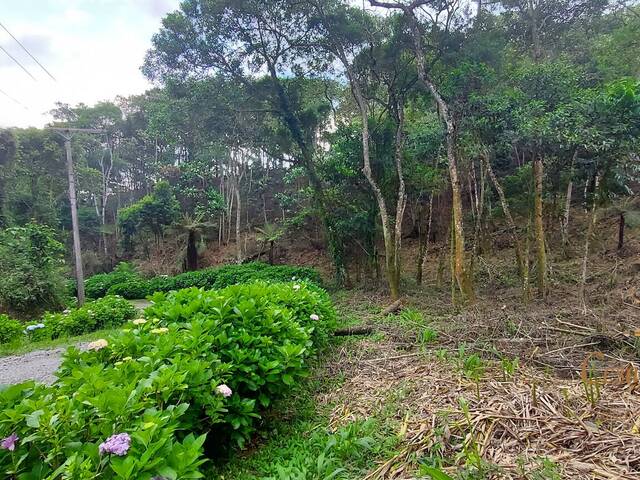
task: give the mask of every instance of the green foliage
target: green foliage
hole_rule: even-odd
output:
[[[195,288],[154,296],[154,304],[146,312],[147,321],[137,321],[111,337],[103,348],[84,352],[71,348],[66,354],[55,384],[49,387],[25,384],[0,391],[0,438],[15,433],[20,437],[15,453],[0,449],[0,471],[8,475],[34,475],[38,478],[101,478],[105,479],[202,478],[203,448],[206,435],[208,448],[217,449],[243,444],[255,430],[263,412],[276,399],[285,395],[293,385],[308,374],[309,359],[326,339],[335,321],[335,312],[325,292],[307,285],[255,283],[230,287],[219,291],[205,291]],[[97,448],[108,436],[125,432],[131,436],[131,448],[124,457],[100,455]],[[218,389],[222,384],[231,389],[229,396]]]
[[[518,459],[518,469],[520,474],[525,478],[532,480],[562,480],[561,472],[557,464],[556,464],[551,460],[545,457],[535,459],[536,461],[532,468],[529,471],[523,459]]]
[[[46,313],[41,320],[44,328],[34,330],[28,334],[31,340],[54,339],[80,335],[98,330],[120,326],[135,316],[136,310],[132,304],[123,298],[115,296],[108,296],[88,303],[79,308],[68,310],[62,313]]]
[[[507,381],[508,378],[512,378],[518,369],[519,367],[519,362],[518,357],[513,357],[511,360],[507,357],[503,357],[501,360],[501,365],[503,373],[503,381]]]
[[[23,333],[24,327],[19,321],[9,318],[9,316],[5,314],[0,314],[0,344],[10,343],[20,337]]]
[[[168,182],[162,181],[155,185],[153,193],[144,197],[137,202],[119,211],[119,220],[118,221],[123,233],[125,248],[131,247],[132,237],[142,229],[147,229],[153,233],[156,237],[160,237],[165,226],[170,225],[177,220],[180,211],[179,204]]]
[[[112,295],[120,295],[126,298],[133,299],[145,298],[156,292],[167,292],[192,287],[211,289],[218,289],[237,284],[260,280],[275,282],[283,282],[295,280],[308,281],[321,286],[321,279],[317,271],[311,268],[282,265],[270,265],[258,262],[237,265],[233,264],[217,268],[212,268],[189,272],[174,276],[157,276],[146,281],[132,280],[111,286],[108,293]]]
[[[89,278],[85,281],[85,293],[88,298],[99,298],[104,297],[112,286],[128,282],[140,282],[142,279],[132,264],[125,262],[120,262],[112,272],[94,275]]]
[[[430,327],[425,327],[419,334],[418,339],[419,343],[424,346],[428,344],[434,343],[438,338],[438,332]]]
[[[345,478],[346,466],[350,463],[363,464],[366,460],[367,456],[373,449],[375,441],[372,435],[375,423],[371,421],[360,421],[340,429],[332,435],[322,431],[314,431],[303,446],[295,445],[288,449],[290,455],[283,456],[284,460],[265,467],[265,470],[271,474],[260,478],[262,480],[305,480],[309,479],[328,480]]]
[[[439,469],[434,467],[422,466],[420,470],[421,473],[428,475],[431,479],[436,480],[453,480],[453,477],[450,476],[443,472]]]
[[[12,227],[0,231],[0,310],[22,315],[48,309],[56,309],[62,306],[65,289],[64,278],[63,245],[55,239],[53,231],[45,226],[31,223],[23,227]]]

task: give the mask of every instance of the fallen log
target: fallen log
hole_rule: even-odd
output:
[[[394,313],[398,311],[402,308],[402,305],[401,300],[398,300],[393,303],[385,308],[381,313],[382,316],[386,316],[392,313]]]
[[[362,335],[367,335],[373,333],[373,328],[368,326],[355,326],[337,330],[334,332],[334,336],[341,336]]]

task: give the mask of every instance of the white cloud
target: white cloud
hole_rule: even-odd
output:
[[[0,93],[0,126],[42,126],[52,120],[47,112],[53,108],[56,101],[74,104],[81,102],[92,104],[98,101],[141,92],[150,86],[139,70],[152,35],[159,29],[162,16],[178,7],[178,0],[71,0],[62,2],[58,0],[38,0],[41,9],[27,7],[1,20],[12,32],[43,64],[56,77],[57,83],[52,80],[0,28],[0,44],[13,54],[38,80],[34,81],[0,51],[0,59],[0,89],[23,104],[26,108],[13,102]]]

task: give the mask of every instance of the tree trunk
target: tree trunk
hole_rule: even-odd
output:
[[[5,208],[6,200],[6,182],[2,177],[2,173],[0,170],[0,228],[6,227],[8,223],[6,216],[6,206]]]
[[[187,249],[186,256],[186,271],[193,271],[198,269],[198,255],[196,243],[196,235],[193,230],[189,230],[188,233]]]
[[[67,164],[68,186],[72,223],[73,242],[77,287],[77,300],[78,306],[83,306],[85,299],[84,278],[80,239],[79,224],[77,206],[75,176],[74,167],[72,158],[71,137],[65,137],[65,147]]]
[[[619,253],[621,251],[624,245],[625,224],[626,224],[625,216],[625,212],[620,212],[619,218],[618,239],[617,249]]]
[[[269,256],[269,264],[272,265],[274,264],[274,241],[270,241]]]
[[[313,150],[306,140],[299,120],[294,113],[282,84],[277,75],[276,67],[271,63],[267,63],[268,70],[279,104],[281,116],[288,129],[301,152],[302,163],[309,180],[313,195],[313,202],[322,223],[331,255],[334,261],[336,285],[344,285],[346,271],[344,260],[344,250],[342,242],[330,221],[322,182],[315,168],[313,157]]]
[[[412,9],[408,8],[404,12],[410,23],[414,46],[414,52],[416,59],[419,79],[430,92],[437,104],[440,117],[446,127],[446,139],[447,155],[450,179],[452,189],[453,227],[454,250],[455,278],[459,289],[465,299],[475,301],[475,294],[473,284],[473,280],[465,259],[465,244],[463,224],[463,214],[461,189],[458,171],[455,143],[456,129],[447,104],[430,78],[427,73],[424,58],[421,35],[416,17]]]
[[[585,290],[587,278],[588,259],[590,243],[597,221],[597,212],[598,190],[600,180],[600,176],[598,173],[595,178],[590,222],[589,222],[585,239],[582,263],[581,280],[579,290],[579,297],[583,310],[583,314],[587,314],[587,306],[585,294]]]
[[[568,233],[569,229],[570,211],[572,195],[573,185],[574,166],[577,159],[578,150],[576,149],[572,158],[570,169],[570,175],[566,195],[564,210],[561,225],[561,232],[563,249],[566,257],[569,241],[569,235]]]
[[[482,161],[480,165],[480,195],[478,196],[477,190],[478,192],[477,180],[475,172],[475,162],[473,162],[471,166],[473,174],[472,175],[475,194],[476,211],[476,215],[474,229],[474,236],[471,260],[471,272],[474,272],[476,259],[479,254],[482,234],[484,230],[483,226],[485,215],[485,211],[484,207],[485,201],[485,168]]]
[[[537,9],[534,0],[528,0],[527,5],[528,12],[530,23],[531,34],[532,38],[533,56],[534,61],[538,62],[542,57],[542,50],[539,29],[537,14]]]
[[[236,215],[235,230],[236,248],[237,262],[238,264],[242,263],[243,257],[241,237],[241,203],[240,188],[238,184],[236,183],[234,188],[235,192],[236,204]]]
[[[431,234],[432,219],[433,209],[433,192],[430,196],[429,205],[429,213],[428,220],[426,237],[424,241],[421,241],[418,261],[417,270],[416,280],[418,285],[422,285],[423,279],[423,269],[428,255],[430,238]]]
[[[396,215],[393,235],[391,229],[392,225],[384,196],[372,173],[370,158],[369,129],[368,107],[357,80],[345,55],[341,55],[340,59],[346,69],[352,92],[358,106],[361,116],[362,124],[363,172],[373,192],[376,199],[381,220],[385,252],[386,274],[392,300],[398,300],[400,295],[399,286],[399,267],[400,263],[398,246],[395,244],[401,234],[401,225],[404,208],[404,181],[400,162],[401,156],[401,148],[398,144],[398,135],[401,135],[401,120],[396,134],[396,152],[395,156],[397,172],[399,176],[398,207]]]
[[[528,290],[528,275],[525,275],[525,259],[521,242],[518,236],[516,224],[513,218],[503,189],[493,170],[489,159],[487,156],[483,156],[483,160],[488,174],[498,194],[503,212],[505,216],[509,230],[514,246],[518,270],[522,283],[523,293]]]
[[[534,158],[534,166],[533,170],[534,176],[534,227],[536,248],[537,268],[537,281],[538,295],[543,299],[546,295],[546,284],[547,262],[545,246],[543,215],[543,164],[541,156],[536,154]]]

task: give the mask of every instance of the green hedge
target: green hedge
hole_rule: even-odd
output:
[[[61,337],[76,336],[102,329],[120,326],[136,315],[136,308],[128,301],[121,297],[115,296],[108,296],[86,303],[82,307],[61,313],[51,313],[45,314],[41,321],[44,326],[41,330],[36,330],[30,335],[36,335],[41,339],[55,339]]]
[[[18,338],[23,335],[24,327],[21,322],[10,318],[7,314],[0,314],[0,344],[10,343],[14,341]]]
[[[243,444],[254,432],[263,412],[277,398],[287,394],[293,384],[308,375],[309,359],[326,339],[335,322],[335,313],[326,293],[316,287],[303,284],[273,284],[261,283],[234,286],[218,291],[205,291],[195,288],[153,296],[154,305],[145,312],[146,320],[136,320],[91,351],[69,350],[58,373],[59,379],[51,388],[29,384],[9,388],[0,394],[0,438],[18,435],[15,452],[0,449],[0,472],[22,478],[84,478],[149,480],[158,476],[167,479],[201,479],[205,437],[209,448]],[[107,455],[104,450],[118,442],[121,455]],[[110,442],[100,447],[110,437]]]
[[[145,281],[138,278],[132,278],[110,287],[107,292],[112,295],[119,295],[129,299],[136,299],[145,298],[156,292],[166,292],[193,287],[208,289],[218,289],[233,285],[255,281],[284,282],[302,280],[321,285],[321,279],[317,271],[311,268],[283,265],[270,265],[258,262],[246,263],[248,264],[228,265],[223,267],[206,269],[185,273],[175,276],[158,276]]]
[[[108,293],[109,289],[115,285],[128,282],[143,281],[142,277],[137,273],[133,265],[125,262],[120,262],[112,272],[108,273],[96,274],[85,280],[85,293],[87,297],[95,299],[105,297]]]
[[[34,323],[23,323],[11,319],[5,315],[0,315],[0,344],[14,342],[20,338],[35,341],[80,335],[102,329],[119,326],[134,317],[136,313],[135,307],[128,301],[121,297],[113,296],[109,296],[87,303],[82,307],[65,311],[61,313],[45,313],[39,321]]]

